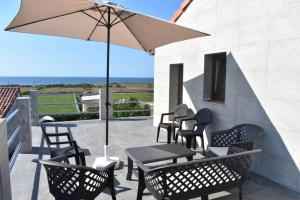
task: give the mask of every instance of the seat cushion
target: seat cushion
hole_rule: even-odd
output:
[[[229,148],[230,147],[208,147],[208,151],[209,151],[217,156],[226,156],[228,152]]]

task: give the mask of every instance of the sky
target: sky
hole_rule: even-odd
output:
[[[74,39],[46,36],[33,35],[20,33],[6,32],[4,30],[16,14],[20,5],[20,0],[10,0],[8,1],[2,1],[0,5],[0,76],[48,76],[71,77],[104,77],[106,72],[105,70],[106,62],[106,47],[104,43],[92,42],[88,42]],[[111,67],[110,73],[112,77],[153,77],[154,71],[154,57],[144,52],[113,45],[111,49]],[[182,0],[115,0],[114,2],[119,4],[128,9],[168,20],[172,17],[173,13],[179,8]]]

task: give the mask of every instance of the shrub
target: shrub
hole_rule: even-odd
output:
[[[54,115],[51,115],[51,117],[55,118],[57,122],[58,121],[69,121],[86,120],[99,119],[99,114],[97,113],[83,113],[79,114],[65,115],[58,114]],[[45,115],[41,115],[39,117],[41,118]]]
[[[137,99],[132,97],[129,99],[129,103],[126,103],[126,102],[114,105],[114,110],[117,111],[125,111],[123,112],[115,112],[113,115],[114,118],[130,117],[141,116],[150,116],[151,114],[150,106],[147,104],[146,104],[143,106],[139,103]],[[146,111],[138,111],[139,110],[148,110]],[[126,112],[126,110],[130,110],[130,112]],[[133,111],[136,110],[138,110],[137,111]]]

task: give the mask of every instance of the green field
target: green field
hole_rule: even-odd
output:
[[[140,101],[147,101],[152,102],[153,100],[153,94],[149,93],[150,94],[113,94],[113,100],[116,101],[123,99],[130,100],[128,99],[134,98]]]
[[[48,95],[42,95],[40,96],[39,97],[39,110],[40,114],[47,113],[57,113],[72,112],[76,112],[76,107],[74,103],[74,99],[73,95],[58,95],[54,96]],[[52,104],[50,103],[57,104],[71,104],[69,105],[42,105],[45,104]]]
[[[39,96],[39,110],[40,114],[49,113],[58,113],[75,112],[77,111],[74,103],[74,99],[73,95],[54,95],[56,96],[50,95],[43,95]],[[123,99],[129,100],[132,98],[136,99],[140,101],[147,101],[152,102],[153,100],[153,94],[113,94],[113,100],[116,101]],[[69,105],[43,105],[45,104],[71,104]]]

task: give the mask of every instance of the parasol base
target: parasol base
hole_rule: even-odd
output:
[[[100,169],[105,167],[112,163],[112,162],[116,162],[115,169],[119,169],[120,167],[120,159],[117,157],[107,157],[109,158],[103,157],[97,157],[93,165],[93,168],[97,169],[98,168]]]

